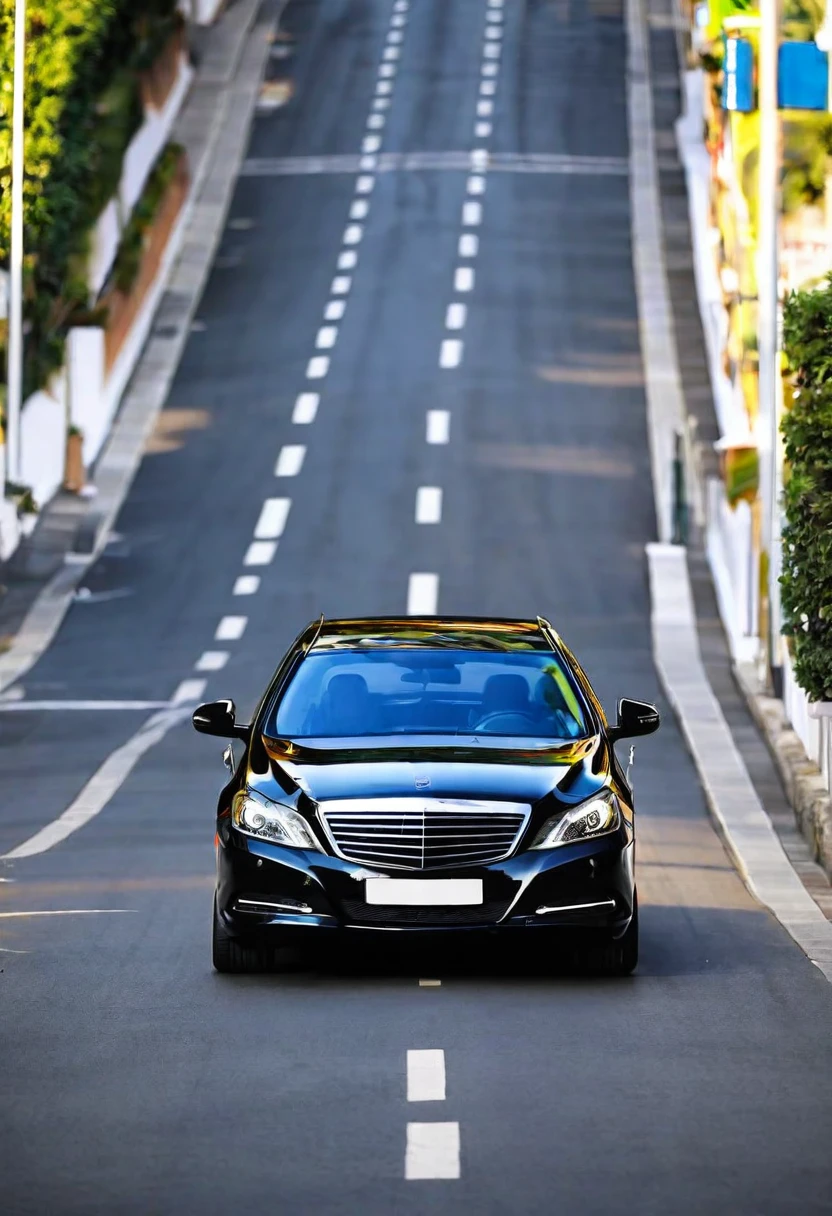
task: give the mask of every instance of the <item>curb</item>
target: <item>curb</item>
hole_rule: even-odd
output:
[[[803,743],[788,721],[782,700],[758,693],[740,665],[734,665],[734,677],[749,710],[769,749],[802,835],[809,845],[814,859],[822,866],[828,877],[832,878],[832,798],[819,769],[806,753]]]
[[[695,764],[707,803],[735,867],[753,896],[772,913],[828,981],[832,984],[832,925],[809,894],[784,851],[778,835],[755,790],[702,664],[685,548],[678,546],[651,543],[647,548],[650,581],[653,648],[657,674],[678,721],[687,746]]]
[[[65,564],[44,587],[29,610],[8,650],[0,656],[0,694],[27,673],[51,643],[72,601],[77,586],[102,551],[141,460],[146,442],[172,383],[218,246],[247,143],[247,136],[269,54],[268,34],[275,30],[287,0],[278,0],[275,16],[257,21],[260,0],[247,0],[241,7],[241,26],[227,66],[227,84],[217,99],[191,191],[178,225],[178,243],[169,259],[171,267],[144,347],[94,471],[98,495],[94,507],[80,518],[76,542],[84,547],[65,554]],[[196,78],[192,86],[192,96],[205,89],[216,90],[216,81]],[[163,315],[165,334],[152,332]]]
[[[643,0],[627,0],[628,74],[628,109],[630,140],[633,260],[644,364],[650,453],[660,542],[646,546],[650,589],[652,649],[657,676],[675,715],[705,795],[710,814],[737,871],[751,894],[772,914],[832,984],[832,925],[804,886],[786,854],[772,822],[760,800],[707,675],[701,654],[685,547],[666,543],[667,466],[661,463],[672,430],[687,414],[682,391],[664,254],[652,108],[649,53]]]

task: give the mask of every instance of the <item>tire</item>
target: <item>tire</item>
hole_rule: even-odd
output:
[[[215,894],[213,907],[212,960],[214,969],[220,974],[258,974],[272,970],[274,950],[247,944],[229,934],[219,915]]]
[[[633,915],[627,929],[621,938],[593,949],[583,958],[584,968],[591,974],[604,977],[625,977],[631,975],[637,967],[639,955],[638,893],[634,892]]]

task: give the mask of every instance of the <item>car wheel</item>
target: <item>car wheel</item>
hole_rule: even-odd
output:
[[[266,948],[262,948],[247,944],[229,934],[219,915],[215,894],[213,910],[212,953],[213,968],[218,972],[224,974],[256,974],[271,970],[274,951]]]
[[[621,938],[591,950],[584,960],[587,970],[593,975],[612,977],[622,977],[631,975],[637,968],[639,953],[638,894],[634,892],[633,914],[629,926]]]

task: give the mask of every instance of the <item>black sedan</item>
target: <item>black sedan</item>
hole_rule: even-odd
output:
[[[282,660],[249,726],[237,722],[232,700],[203,704],[192,716],[197,731],[243,742],[238,756],[232,743],[224,756],[233,776],[219,797],[216,838],[218,879],[214,906],[213,963],[221,973],[267,970],[278,947],[376,932],[536,932],[554,947],[566,940],[598,974],[629,975],[638,960],[638,913],[634,869],[634,813],[631,787],[614,751],[615,740],[653,733],[660,724],[655,707],[638,701],[620,700],[617,723],[611,727],[583,670],[548,622],[499,619],[374,619],[317,621],[304,630]]]

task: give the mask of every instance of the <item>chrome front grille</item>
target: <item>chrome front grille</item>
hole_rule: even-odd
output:
[[[379,867],[423,870],[485,864],[500,860],[511,853],[527,820],[530,807],[514,803],[431,801],[412,799],[344,800],[321,804],[322,819],[337,850],[343,858]]]

